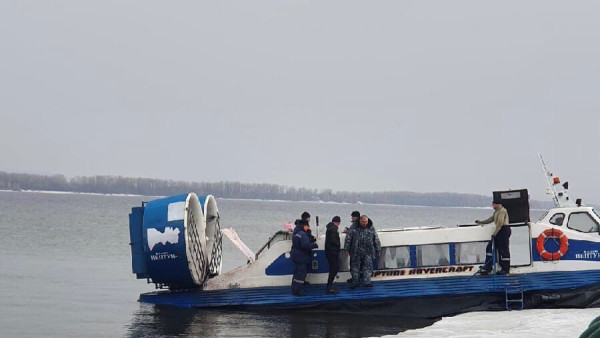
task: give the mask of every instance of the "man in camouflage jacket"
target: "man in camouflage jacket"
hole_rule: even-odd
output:
[[[373,260],[380,256],[381,250],[381,245],[376,231],[371,220],[366,215],[362,215],[359,222],[359,226],[350,228],[346,236],[344,248],[351,257],[351,265],[352,283],[350,287],[352,289],[358,286],[359,284],[368,287],[372,287],[371,277],[373,266]],[[359,275],[361,279],[359,282]]]

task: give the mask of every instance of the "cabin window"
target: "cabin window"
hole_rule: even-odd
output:
[[[378,261],[378,269],[386,269],[401,268],[410,267],[411,264],[410,259],[410,250],[409,246],[397,246],[395,247],[383,247],[382,249],[381,256]]]
[[[487,241],[483,242],[478,242],[456,243],[455,246],[455,258],[456,264],[481,264],[485,263],[486,255],[486,247],[488,243]]]
[[[567,223],[568,228],[572,229],[586,233],[598,232],[598,225],[594,219],[586,212],[580,212],[576,213],[571,213],[569,217],[568,224]]]
[[[440,266],[449,265],[450,260],[449,249],[449,244],[434,244],[432,245],[422,245],[416,246],[416,252],[417,266]]]
[[[554,214],[550,219],[549,222],[554,225],[562,226],[565,217],[564,213],[556,213],[558,214]]]

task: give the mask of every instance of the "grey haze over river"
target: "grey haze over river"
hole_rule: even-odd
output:
[[[395,335],[402,331],[432,325],[431,321],[402,321],[395,317],[382,317],[350,315],[247,312],[213,311],[150,306],[137,302],[139,294],[155,289],[143,280],[136,280],[131,271],[128,222],[129,209],[153,198],[149,197],[0,191],[0,329],[0,337],[172,337],[177,336],[234,337],[349,337]],[[218,202],[223,227],[233,227],[249,247],[256,251],[274,231],[281,229],[286,221],[293,221],[304,209],[321,219],[321,235],[327,221],[334,215],[340,215],[344,224],[348,223],[350,212],[357,209],[373,218],[375,226],[380,229],[387,228],[440,224],[451,226],[488,216],[492,209],[422,207],[239,200],[220,200]],[[224,271],[245,263],[245,258],[224,238]],[[542,212],[533,210],[531,218],[537,218]]]

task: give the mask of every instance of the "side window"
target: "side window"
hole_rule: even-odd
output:
[[[572,213],[569,217],[567,226],[572,229],[586,233],[598,232],[598,225],[592,217],[586,212],[580,212],[576,213]]]
[[[562,213],[557,213],[552,216],[549,221],[550,223],[555,225],[562,226],[563,224],[564,219],[565,215]]]
[[[434,244],[432,245],[424,245],[416,246],[416,252],[417,266],[438,266],[449,265],[450,260],[449,253],[449,244]]]
[[[410,251],[409,246],[397,246],[395,247],[383,247],[382,250],[381,256],[378,261],[378,269],[386,269],[401,268],[410,267],[411,264],[410,259]]]
[[[455,258],[456,264],[475,264],[484,263],[486,258],[486,247],[488,242],[469,242],[465,243],[456,243],[455,248]]]

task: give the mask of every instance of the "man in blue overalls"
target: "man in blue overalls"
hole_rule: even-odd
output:
[[[307,266],[310,260],[311,250],[318,247],[316,243],[310,240],[306,232],[309,228],[307,220],[298,220],[292,240],[291,258],[294,264],[294,271],[292,283],[292,294],[296,296],[304,296],[304,290],[305,280],[307,273]]]

